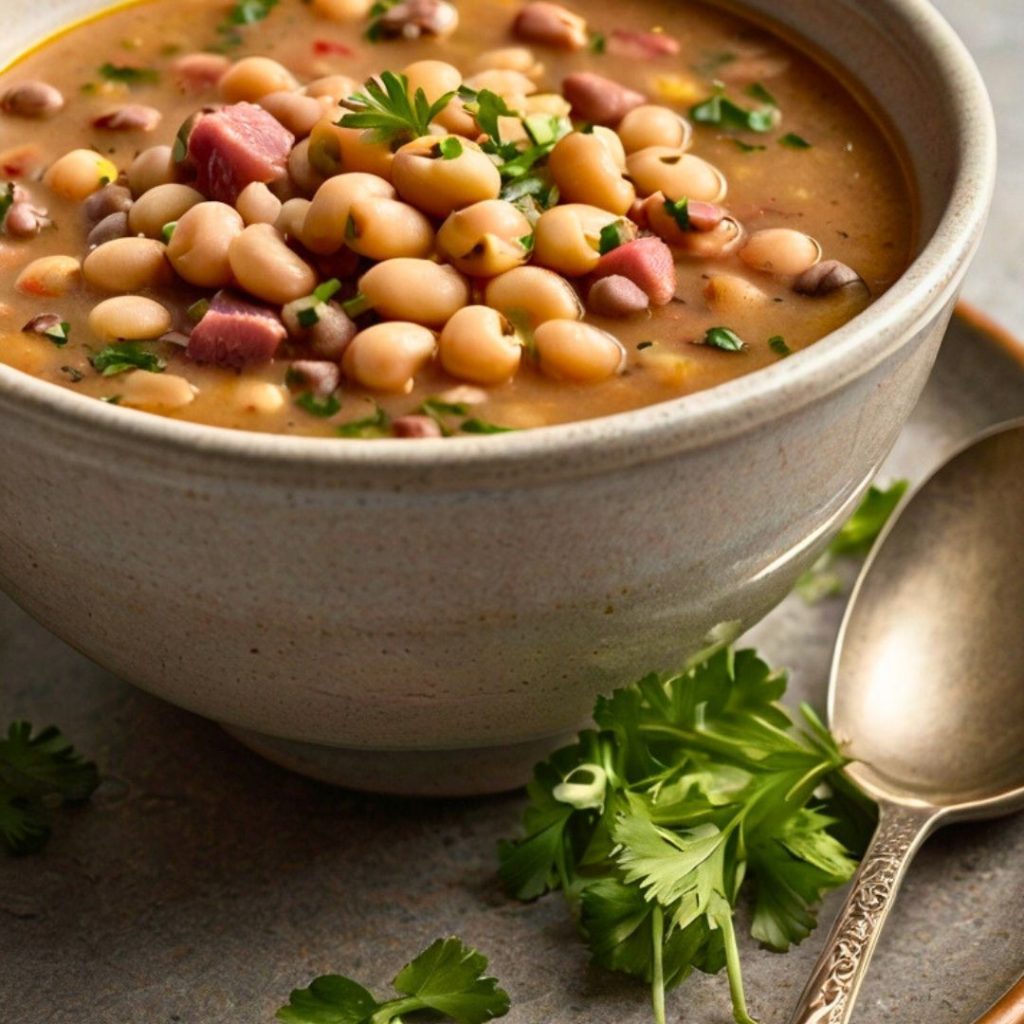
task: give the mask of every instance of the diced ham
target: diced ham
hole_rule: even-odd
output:
[[[645,60],[679,55],[680,43],[673,37],[661,32],[649,32],[614,29],[608,41],[608,52],[614,55],[639,60]]]
[[[626,277],[647,294],[654,305],[659,306],[668,304],[675,294],[677,281],[675,264],[671,250],[659,237],[645,237],[623,244],[602,256],[592,276],[596,279],[612,276]]]
[[[209,309],[191,333],[186,352],[193,361],[226,367],[239,368],[271,360],[288,333],[277,314],[269,308],[248,302],[229,292],[221,291],[213,299]]]
[[[188,142],[188,153],[197,170],[196,188],[210,199],[233,205],[244,188],[253,182],[268,183],[286,175],[288,158],[296,138],[272,116],[257,105],[241,102],[200,116],[191,132]]]

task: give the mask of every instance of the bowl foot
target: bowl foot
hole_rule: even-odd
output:
[[[501,747],[437,751],[389,751],[340,748],[284,739],[224,724],[230,735],[261,756],[287,769],[332,785],[382,794],[433,797],[468,797],[509,791],[524,786],[530,779],[534,765],[569,738],[556,737]]]

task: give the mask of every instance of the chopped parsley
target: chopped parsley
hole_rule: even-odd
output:
[[[747,345],[737,334],[727,327],[714,327],[707,330],[700,344],[718,349],[725,352],[738,353],[746,350]]]
[[[624,219],[620,219],[607,225],[601,230],[599,238],[599,254],[604,255],[632,240],[632,234],[627,223]]]
[[[778,107],[778,104],[773,94],[760,82],[755,82],[748,86],[745,92],[746,95],[769,107]]]
[[[117,65],[107,62],[99,68],[99,75],[106,80],[125,84],[133,88],[139,86],[158,83],[160,79],[160,73],[153,68]]]
[[[65,365],[60,367],[61,372],[65,373],[71,382],[76,384],[80,382],[84,379],[84,375],[81,371],[74,367],[69,365]]]
[[[784,337],[780,335],[772,336],[768,341],[770,350],[782,358],[792,354],[792,350],[785,341]]]
[[[812,144],[798,134],[790,132],[784,135],[778,140],[780,145],[795,150],[803,150],[812,148]]]
[[[768,148],[762,144],[752,144],[738,138],[732,138],[731,141],[741,153],[750,153],[764,151]]]
[[[225,21],[228,25],[239,26],[250,25],[266,19],[274,8],[278,5],[279,0],[239,0],[232,7]]]
[[[94,369],[106,378],[137,369],[159,373],[166,369],[166,363],[154,353],[142,348],[139,342],[128,341],[115,343],[90,356],[89,360]]]
[[[197,323],[202,320],[209,310],[211,305],[208,299],[203,298],[197,301],[187,308],[186,314],[193,323]]]
[[[444,436],[451,436],[455,432],[449,424],[450,418],[461,418],[462,422],[457,425],[457,431],[468,434],[492,434],[512,432],[514,428],[503,427],[475,417],[469,418],[471,408],[465,403],[449,402],[435,396],[425,399],[417,409],[418,413],[428,416],[438,424]]]
[[[381,19],[390,9],[398,4],[401,0],[377,0],[369,9],[370,24],[364,34],[365,38],[371,42],[378,42],[384,35]]]
[[[687,196],[675,201],[668,199],[664,200],[664,207],[666,211],[675,221],[679,228],[683,231],[692,231],[692,226],[689,214],[689,200]]]
[[[340,425],[337,429],[337,433],[340,437],[351,438],[374,439],[392,436],[392,422],[386,411],[378,405],[374,415]]]
[[[165,244],[169,244],[172,238],[177,225],[177,221],[172,221],[164,225],[161,230],[161,236]]]
[[[340,400],[334,394],[324,397],[317,396],[310,392],[305,392],[295,398],[295,404],[312,415],[319,418],[329,418],[338,413],[342,408]]]
[[[297,310],[296,318],[299,325],[305,329],[309,329],[317,325],[321,321],[315,305]]]
[[[590,36],[588,45],[591,52],[597,55],[602,55],[606,53],[607,49],[607,39],[604,33],[598,32],[593,32]]]
[[[435,147],[436,152],[439,157],[445,160],[452,160],[456,159],[462,155],[464,151],[462,143],[456,136],[450,136],[441,140]]]
[[[475,434],[480,435],[506,433],[507,432],[515,432],[515,428],[498,425],[478,418],[472,418],[463,422],[460,426],[460,431],[467,434]]]
[[[692,107],[690,113],[691,118],[698,124],[713,126],[726,130],[752,131],[758,133],[766,133],[775,126],[778,116],[778,110],[771,104],[753,110],[742,107],[725,96],[724,88],[719,85],[708,99]]]
[[[34,735],[30,723],[17,721],[9,725],[6,736],[0,736],[0,844],[8,853],[19,855],[36,852],[44,846],[51,834],[50,811],[56,804],[82,802],[90,798],[99,781],[96,765],[84,760],[58,730],[51,726]]]
[[[13,206],[16,189],[14,182],[7,182],[2,194],[0,194],[0,227],[4,224],[7,215],[11,207]]]
[[[320,303],[326,303],[341,289],[342,285],[340,280],[336,278],[332,278],[327,281],[322,283],[313,291],[312,296]]]
[[[422,88],[417,89],[411,100],[408,93],[408,79],[404,75],[385,70],[379,77],[367,80],[362,91],[343,101],[341,105],[349,111],[342,117],[339,126],[367,131],[372,141],[397,146],[428,134],[433,121],[455,96],[454,92],[446,93],[431,105]]]
[[[509,997],[487,973],[487,958],[463,944],[457,937],[438,940],[404,967],[392,981],[397,997],[382,1001],[354,980],[336,974],[316,978],[307,988],[293,991],[288,1004],[277,1011],[276,1018],[284,1024],[415,1024],[421,1021],[451,1021],[457,1024],[481,1024],[506,1015],[510,1007]]]
[[[43,336],[47,338],[57,347],[64,347],[69,341],[71,329],[70,324],[66,321],[62,321],[46,328],[40,332]]]

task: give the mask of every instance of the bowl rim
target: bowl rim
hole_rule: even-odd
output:
[[[207,425],[116,407],[0,363],[0,402],[70,437],[89,431],[92,442],[101,439],[118,449],[145,450],[148,455],[216,457],[272,468],[345,468],[414,474],[507,469],[544,462],[559,475],[576,475],[596,469],[646,461],[683,450],[702,448],[829,396],[886,359],[912,336],[911,325],[951,299],[980,240],[995,184],[996,138],[992,104],[973,58],[947,21],[927,0],[876,0],[875,7],[896,18],[903,30],[914,37],[944,86],[943,101],[950,111],[958,164],[943,217],[907,270],[885,294],[847,324],[789,358],[709,389],[626,412],[492,436],[424,439],[414,444],[402,439],[365,440],[292,436]]]

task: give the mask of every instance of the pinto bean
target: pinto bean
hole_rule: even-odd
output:
[[[801,275],[820,261],[822,248],[817,241],[804,233],[788,228],[767,228],[753,233],[739,252],[740,259],[749,266],[762,272],[783,275]]]
[[[591,288],[586,302],[591,312],[598,316],[622,318],[646,312],[650,306],[650,298],[640,287],[631,280],[623,276],[615,275],[598,280]]]
[[[132,195],[130,189],[120,184],[113,183],[107,185],[89,197],[85,202],[83,207],[86,217],[93,222],[98,222],[114,213],[127,213],[133,204]]]
[[[857,284],[866,287],[862,278],[849,266],[837,260],[831,259],[820,262],[803,272],[794,284],[794,290],[801,294],[816,297],[827,296],[851,285]]]
[[[376,30],[385,37],[412,40],[425,35],[440,38],[450,36],[457,28],[459,19],[457,9],[445,0],[404,0],[383,13],[375,22]]]
[[[10,208],[2,225],[9,236],[16,238],[27,239],[35,237],[46,227],[52,223],[48,217],[45,209],[41,209],[26,201],[20,201],[14,203]]]
[[[112,240],[127,237],[130,233],[128,213],[122,212],[114,212],[104,218],[92,228],[87,238],[87,245],[90,250],[98,247]]]
[[[597,124],[614,127],[631,111],[645,104],[648,100],[643,94],[628,88],[615,81],[592,72],[576,72],[563,79],[563,95],[571,104],[574,117]]]
[[[150,132],[156,129],[162,121],[162,113],[154,107],[136,104],[129,104],[96,118],[92,122],[93,127],[101,130],[129,132],[133,131]]]
[[[0,109],[5,113],[25,118],[36,119],[46,119],[52,117],[61,111],[65,104],[64,96],[57,88],[43,81],[33,80],[19,83],[6,90],[0,98]]]
[[[430,416],[420,415],[409,415],[396,418],[393,422],[394,437],[408,439],[416,439],[439,438],[443,436],[440,425]]]
[[[561,5],[543,0],[534,0],[521,9],[512,26],[513,33],[522,40],[569,50],[580,50],[587,46],[589,39],[586,20]]]

